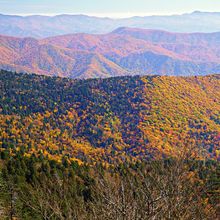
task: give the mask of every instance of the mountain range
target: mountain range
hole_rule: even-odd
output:
[[[102,34],[110,32],[119,27],[143,28],[146,29],[159,29],[174,32],[215,32],[220,31],[220,13],[194,11],[196,12],[179,15],[161,16],[130,17],[132,18],[116,19],[95,17],[83,15],[66,15],[66,14],[54,16],[48,16],[34,15],[30,16],[0,15],[0,34],[21,37],[26,37],[43,38],[58,35],[77,33]]]
[[[144,75],[148,74],[169,75],[180,75],[184,76],[193,75],[202,75],[220,72],[220,32],[210,33],[174,33],[157,30],[131,28],[121,27],[107,34],[73,34],[51,37],[42,39],[28,38],[20,38],[0,35],[0,51],[1,55],[0,68],[13,71],[35,73],[52,76],[56,75],[64,77],[79,78],[92,78],[128,75]]]

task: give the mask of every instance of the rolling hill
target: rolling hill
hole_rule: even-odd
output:
[[[89,34],[74,34],[52,37],[39,40],[32,38],[19,38],[0,35],[0,52],[1,56],[0,65],[1,69],[11,70],[19,72],[25,72],[42,74],[52,76],[54,75],[75,78],[93,78],[129,75],[143,75],[148,74],[171,75],[200,75],[211,74],[220,72],[220,32],[212,33],[196,33],[188,34],[164,32],[166,31],[140,29],[134,28],[119,28],[108,34],[93,35]]]
[[[26,16],[0,15],[0,34],[21,37],[26,37],[43,38],[58,35],[77,33],[102,34],[110,32],[117,28],[124,26],[133,28],[156,29],[160,29],[173,32],[216,32],[220,31],[220,13],[205,12],[196,11],[192,13],[179,15],[161,16],[152,16],[138,17],[138,16],[129,18],[119,19],[102,18],[83,15],[71,15],[43,16],[38,15]]]
[[[30,74],[17,74],[1,70],[0,77],[0,144],[2,151],[6,150],[10,152],[21,151],[26,155],[43,155],[51,159],[60,161],[63,156],[80,162],[85,161],[93,163],[99,161],[108,163],[121,162],[128,160],[134,161],[167,157],[178,157],[183,154],[200,158],[206,158],[219,159],[220,151],[220,75],[193,77],[147,76],[135,76],[117,77],[105,79],[74,80],[66,78],[39,76]]]

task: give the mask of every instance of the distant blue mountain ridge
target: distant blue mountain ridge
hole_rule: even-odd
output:
[[[174,32],[186,32],[190,33],[197,32],[211,33],[212,32],[220,32],[220,12],[206,12],[194,11],[196,12],[179,15],[159,16],[151,16],[139,17],[137,16],[129,18],[117,19],[105,18],[83,15],[67,15],[65,14],[53,16],[44,16],[38,15],[26,16],[8,15],[0,14],[0,34],[19,37],[27,37],[42,38],[60,35],[77,33],[98,34],[102,34],[110,32],[120,27],[140,28],[149,29],[156,29]]]

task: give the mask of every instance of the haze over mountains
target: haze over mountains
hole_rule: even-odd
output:
[[[5,36],[0,36],[0,51],[1,55],[0,68],[10,70],[48,75],[56,75],[74,78],[82,78],[105,77],[127,75],[143,75],[148,74],[171,75],[202,75],[220,72],[220,32],[212,33],[191,33],[186,34],[180,33],[172,33],[164,31],[132,28],[118,28],[112,32],[105,34],[96,35],[88,34],[73,34],[51,37],[43,39],[25,38],[21,38]]]
[[[189,15],[135,17],[124,19],[97,18],[82,15],[32,16],[27,17],[0,15],[0,189],[0,219],[94,219],[98,220],[119,219],[127,220],[158,219],[219,219],[220,187],[220,13],[205,13],[197,11]],[[44,11],[48,12],[76,5],[93,10],[101,11],[99,0],[69,1],[38,1],[19,0],[20,2],[3,0],[0,4],[5,7],[4,11]],[[180,4],[172,0],[168,3],[163,0],[156,1],[111,1],[106,4],[108,11],[117,12],[119,5],[124,10],[138,6],[140,11],[152,6],[155,10],[168,10],[167,5],[178,9]],[[185,5],[201,7],[196,1],[184,1]]]
[[[23,17],[22,16],[0,15],[0,34],[22,37],[26,37],[43,38],[58,35],[77,33],[83,33],[98,34],[110,32],[119,27],[145,28],[146,29],[159,29],[174,32],[215,32],[220,31],[220,13],[206,12],[194,11],[196,12],[181,15],[159,16],[134,17],[121,19],[115,19],[94,17],[83,15],[59,15],[51,17],[52,16],[40,16],[36,15]]]

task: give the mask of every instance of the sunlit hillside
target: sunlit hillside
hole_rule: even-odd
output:
[[[74,80],[61,78],[22,74],[1,71],[0,78],[0,125],[1,150],[8,154],[22,150],[27,157],[32,154],[45,156],[60,161],[63,157],[81,162],[93,162],[102,161],[106,163],[122,162],[126,160],[136,161],[142,159],[169,157],[178,157],[182,154],[187,153],[201,159],[206,158],[219,159],[220,131],[220,76],[216,75],[201,77],[182,77],[148,76],[120,77],[104,79]]]

